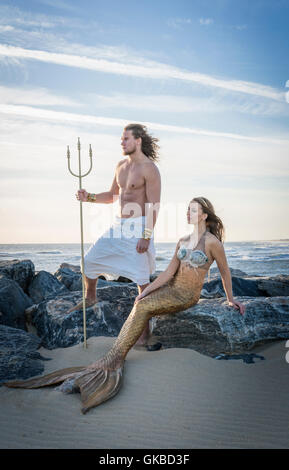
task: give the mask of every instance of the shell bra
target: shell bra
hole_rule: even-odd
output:
[[[180,261],[188,262],[187,263],[194,268],[199,268],[206,269],[205,265],[210,262],[206,254],[205,249],[205,235],[210,231],[206,230],[201,237],[194,249],[189,248],[184,245],[180,245],[180,247],[177,253],[177,256]]]

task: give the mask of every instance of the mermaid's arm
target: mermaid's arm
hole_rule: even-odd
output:
[[[221,275],[222,282],[226,295],[228,302],[232,302],[233,300],[232,284],[231,273],[228,264],[224,248],[222,243],[218,240],[214,240],[209,246],[210,252],[213,258],[216,262]]]
[[[222,282],[226,295],[229,305],[235,307],[233,308],[239,309],[241,314],[244,314],[245,310],[245,306],[241,303],[234,300],[233,296],[232,285],[232,279],[230,270],[227,261],[223,245],[220,241],[215,241],[212,245],[210,250],[213,257],[215,259],[221,275]]]
[[[213,243],[211,250],[211,254],[216,261],[218,267],[221,275],[222,282],[226,295],[229,306],[236,308],[234,309],[239,309],[241,315],[245,314],[245,305],[240,302],[236,301],[233,297],[232,286],[232,279],[230,270],[227,261],[224,249],[222,243],[218,241],[218,243]]]

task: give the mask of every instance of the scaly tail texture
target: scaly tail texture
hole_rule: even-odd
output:
[[[84,413],[114,396],[120,389],[122,381],[124,362],[127,354],[140,336],[150,318],[156,315],[178,312],[187,308],[198,301],[200,289],[192,289],[192,276],[178,276],[171,281],[145,297],[135,304],[110,351],[106,355],[89,366],[66,368],[44,376],[24,381],[16,381],[5,383],[7,387],[28,388],[37,388],[62,383],[59,389],[65,393],[71,393],[75,391],[80,391],[83,406],[81,411]]]

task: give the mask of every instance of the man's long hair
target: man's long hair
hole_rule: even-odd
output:
[[[133,124],[135,123],[127,125],[124,129],[127,131],[131,130],[133,135],[135,139],[140,138],[142,139],[142,143],[141,148],[142,152],[151,160],[155,162],[159,160],[159,150],[160,148],[158,144],[159,141],[160,140],[150,135],[149,136],[146,126],[139,124]]]

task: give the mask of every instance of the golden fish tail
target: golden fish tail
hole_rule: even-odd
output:
[[[122,384],[123,370],[125,357],[142,333],[149,319],[156,315],[171,313],[175,313],[189,307],[193,302],[187,300],[188,286],[184,286],[183,290],[179,288],[176,290],[172,284],[166,284],[153,292],[136,303],[131,311],[110,351],[104,356],[92,364],[86,367],[79,367],[63,369],[44,376],[24,381],[19,381],[9,382],[4,385],[9,387],[36,388],[64,382],[60,388],[63,392],[68,393],[72,391],[79,390],[81,395],[83,413],[111,398],[118,392]]]

